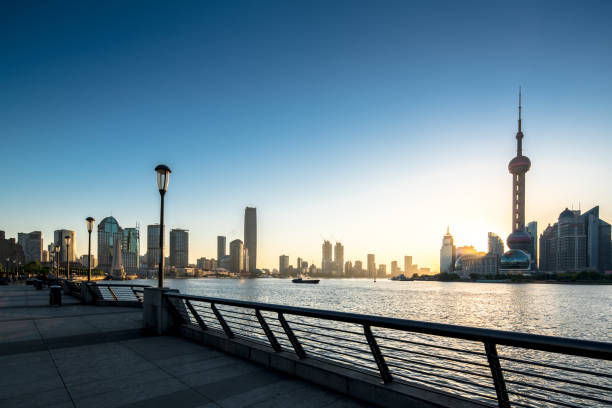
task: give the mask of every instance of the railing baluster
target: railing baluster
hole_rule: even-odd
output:
[[[383,355],[381,352],[379,347],[369,325],[363,325],[365,336],[370,347],[370,349],[377,365],[382,379],[385,384],[392,382],[392,376],[387,365]]]
[[[272,332],[264,318],[259,309],[255,309],[256,316],[266,335],[270,343],[275,352],[281,352],[281,347],[273,332]]]
[[[496,348],[496,344],[494,343],[485,342],[484,345],[489,365],[497,396],[498,404],[499,408],[510,408],[510,404],[508,395],[503,375]]]
[[[195,309],[189,300],[190,299],[186,299],[185,302],[188,308],[197,322],[199,326],[202,330],[206,330],[207,328],[206,324],[204,322]]]
[[[306,354],[298,340],[285,318],[283,314],[279,312],[278,314],[278,318],[283,328],[285,333],[287,336],[293,347],[295,352],[299,359],[303,359],[306,358]]]
[[[214,303],[211,303],[211,308],[213,311],[223,330],[228,338],[233,338],[234,336],[233,332],[227,324]]]

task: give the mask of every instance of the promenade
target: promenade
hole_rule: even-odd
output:
[[[64,295],[62,307],[49,307],[49,290],[36,291],[32,286],[0,286],[0,407],[15,407],[297,407],[312,407],[347,408],[368,406],[338,393],[324,389],[297,378],[174,336],[149,336],[143,330],[142,308],[81,305],[77,299]]]

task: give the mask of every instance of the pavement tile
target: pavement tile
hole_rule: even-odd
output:
[[[46,407],[50,405],[67,402],[71,401],[69,396],[65,388],[57,388],[52,390],[39,392],[31,392],[10,398],[4,399],[0,398],[0,406],[4,408],[31,408]]]

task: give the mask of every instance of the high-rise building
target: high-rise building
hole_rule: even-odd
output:
[[[41,262],[42,260],[43,243],[42,232],[40,231],[34,231],[29,233],[18,233],[18,244],[22,246],[24,252],[25,258],[25,263],[36,262]]]
[[[147,225],[147,267],[151,269],[159,266],[160,254],[160,224]]]
[[[70,235],[70,246],[68,252],[68,258],[70,262],[74,262],[76,259],[75,255],[76,251],[75,237],[76,235],[75,231],[62,229],[63,230],[54,230],[54,245],[60,247],[59,257],[58,258],[60,262],[66,262],[66,249],[65,237]]]
[[[113,265],[113,257],[115,253],[114,248],[117,243],[121,243],[123,239],[123,230],[120,226],[115,218],[110,216],[103,219],[98,225],[98,268],[107,273],[111,273]]]
[[[353,274],[353,269],[352,262],[350,261],[346,261],[344,265],[344,272],[346,276],[352,276]]]
[[[447,231],[443,238],[442,245],[440,252],[440,273],[449,273],[453,271],[456,258],[456,248],[454,244],[454,240],[452,236],[449,231],[449,227],[447,227]],[[409,268],[405,267],[405,273],[408,274],[408,269]]]
[[[249,252],[248,248],[244,247],[243,252],[243,268],[242,272],[246,273],[247,275],[250,271],[251,272],[249,268]],[[254,272],[256,271],[251,271]]]
[[[412,256],[404,256],[404,274],[407,276],[411,273],[412,269]]]
[[[122,251],[123,263],[126,273],[136,273],[140,268],[140,232],[138,227],[134,228],[128,227],[123,230]]]
[[[248,268],[251,272],[255,272],[257,265],[257,225],[256,208],[252,207],[246,207],[245,210],[244,233],[244,247],[248,249],[249,259]]]
[[[391,276],[396,276],[400,274],[399,268],[398,266],[398,262],[396,261],[392,261],[391,264]]]
[[[297,263],[296,265],[297,269],[302,269],[302,258],[300,257],[297,258]]]
[[[532,269],[536,269],[538,263],[537,248],[538,237],[537,226],[537,221],[532,221],[527,224],[526,231],[530,236],[531,242],[530,247],[528,251],[531,257]]]
[[[376,277],[377,269],[376,270],[375,254],[368,254],[367,257],[367,268],[368,278],[372,278]]]
[[[380,264],[378,270],[378,277],[386,277],[386,265],[384,264]]]
[[[332,257],[332,245],[329,240],[325,240],[322,246],[322,262],[321,266],[322,268],[322,272],[324,276],[330,276],[332,271],[333,266]]]
[[[560,215],[557,222],[553,226],[549,225],[540,236],[540,271],[557,273],[568,272],[577,272],[585,270],[595,270],[602,273],[611,268],[610,251],[611,225],[599,218],[599,207],[595,207],[581,215],[579,210],[570,210],[566,208]]]
[[[229,247],[231,263],[231,271],[235,273],[239,273],[243,270],[244,266],[244,246],[242,241],[238,239],[234,239],[236,240],[231,241]]]
[[[43,250],[42,253],[42,258],[41,262],[45,262],[45,263],[50,261],[49,254],[50,253],[46,250]]]
[[[344,274],[344,249],[343,245],[339,242],[338,241],[334,247],[334,254],[335,274],[339,276],[345,275]]]
[[[488,254],[496,255],[501,257],[504,252],[504,244],[501,238],[496,234],[492,232],[488,232]]]
[[[353,275],[355,277],[363,277],[366,272],[367,274],[367,272],[363,270],[363,266],[362,261],[356,260],[352,269]]]
[[[289,268],[289,256],[285,255],[280,255],[279,258],[279,271],[281,275],[283,275],[287,273]]]
[[[188,230],[182,229],[172,229],[169,234],[170,240],[170,265],[179,268],[184,268],[188,266],[188,255],[189,243]]]
[[[217,236],[217,260],[220,261],[223,257],[223,256],[227,255],[226,250],[226,237],[224,236]]]
[[[518,126],[518,130],[516,135],[517,145],[517,155],[510,162],[508,166],[509,171],[512,175],[512,232],[507,239],[507,244],[510,250],[501,257],[501,268],[505,273],[522,274],[529,272],[531,261],[528,252],[531,247],[531,237],[525,230],[525,174],[530,168],[531,163],[529,158],[522,155],[522,140],[524,136],[522,130],[521,109],[521,93],[519,89]],[[525,269],[525,262],[529,266]]]

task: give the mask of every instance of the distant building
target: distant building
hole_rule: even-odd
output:
[[[150,268],[158,267],[160,258],[160,226],[159,224],[147,225],[147,267]]]
[[[377,272],[378,277],[386,277],[387,272],[386,271],[386,265],[384,264],[380,264],[378,268],[378,274]]]
[[[362,262],[358,260],[356,260],[352,269],[352,275],[355,277],[362,277],[365,275],[366,271],[364,271]]]
[[[536,269],[538,263],[538,259],[537,246],[538,240],[537,221],[532,221],[527,224],[526,231],[529,235],[531,239],[531,244],[528,251],[531,257],[532,269]]]
[[[497,255],[501,257],[505,251],[504,250],[504,244],[501,238],[496,234],[492,232],[488,232],[488,254]]]
[[[241,273],[244,267],[244,246],[242,241],[238,239],[231,241],[229,246],[231,262],[231,266],[230,271],[237,273]]]
[[[335,270],[335,274],[339,276],[343,276],[344,274],[344,249],[343,245],[339,242],[337,242],[334,248],[334,258]]]
[[[11,272],[15,271],[20,264],[23,265],[25,264],[25,257],[24,252],[22,246],[17,243],[14,238],[5,239],[5,232],[0,230],[0,261],[5,271]]]
[[[113,265],[113,257],[115,253],[114,249],[115,245],[120,245],[123,239],[123,231],[115,218],[110,216],[103,219],[98,225],[98,268],[107,273],[111,273]]]
[[[230,255],[223,255],[219,261],[218,259],[218,267],[230,271],[232,270],[232,260]]]
[[[217,260],[221,260],[226,254],[227,256],[226,249],[226,237],[224,236],[217,236]]]
[[[128,227],[123,230],[122,251],[123,263],[126,273],[135,273],[139,271],[140,267],[140,233],[139,228],[134,228]]]
[[[188,266],[188,259],[189,241],[188,230],[182,229],[172,229],[169,234],[170,240],[170,266],[173,266],[177,268],[184,268]]]
[[[367,257],[367,270],[368,276],[369,278],[373,278],[376,276],[377,272],[375,259],[375,255],[373,254],[368,254]]]
[[[322,246],[322,262],[321,266],[322,268],[322,272],[324,276],[330,277],[333,269],[332,254],[332,245],[329,240],[325,240]]]
[[[76,234],[75,231],[62,229],[54,231],[54,245],[60,247],[59,258],[59,262],[66,262],[66,249],[65,237],[70,235],[71,239],[70,246],[68,252],[68,261],[73,262],[77,260],[75,255],[76,251],[75,244],[75,238]]]
[[[412,256],[404,256],[404,273],[407,277],[410,272],[411,272],[412,268]]]
[[[392,261],[391,264],[391,276],[396,276],[400,274],[400,270],[398,266],[398,262],[396,261]]]
[[[255,272],[255,270],[253,271],[250,270],[249,261],[249,252],[248,248],[244,247],[243,252],[243,267],[242,272],[247,273],[247,274],[250,272]]]
[[[449,227],[447,227],[447,231],[443,238],[442,242],[442,246],[440,250],[440,273],[449,273],[453,271],[456,258],[456,248],[454,244],[454,240],[452,236],[449,231]],[[405,273],[408,274],[409,273],[406,267]]]
[[[595,270],[602,273],[611,268],[611,261],[610,257],[611,249],[611,225],[599,218],[599,207],[595,207],[581,215],[579,210],[570,210],[566,208],[560,215],[557,222],[553,226],[549,225],[540,236],[540,270],[551,273],[574,272],[586,270]]]
[[[18,244],[22,246],[24,252],[25,258],[25,263],[36,262],[42,262],[43,240],[41,231],[34,231],[29,233],[18,233]]]
[[[431,269],[426,267],[423,267],[419,269],[420,274],[423,275],[430,275],[431,273]]]
[[[244,268],[252,272],[255,272],[257,265],[257,225],[256,208],[252,207],[246,207],[245,210],[244,233],[244,247],[248,249],[248,268]]]
[[[79,263],[84,266],[87,267],[89,266],[88,259],[88,255],[81,255],[81,257],[79,259]],[[93,254],[90,257],[92,269],[96,267],[95,257]]]
[[[50,262],[49,252],[47,250],[43,250],[42,253],[42,258],[41,262],[46,263],[46,262]]]
[[[353,274],[353,266],[351,261],[346,261],[344,265],[344,272],[345,276],[352,276]]]
[[[497,275],[499,272],[499,266],[500,256],[493,254],[486,254],[483,252],[476,252],[459,256],[455,264],[454,272],[463,278],[469,278],[471,274],[484,275],[482,276],[491,275]]]
[[[285,255],[280,255],[279,258],[279,274],[284,275],[288,273],[289,265],[289,256]]]
[[[208,270],[209,271],[214,269],[217,268],[217,261],[214,259],[208,259],[205,257],[203,257],[196,260],[196,267],[204,270]]]

